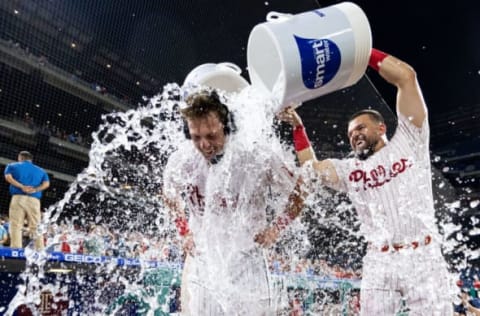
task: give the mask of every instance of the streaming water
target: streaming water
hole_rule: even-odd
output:
[[[176,84],[166,85],[162,94],[152,99],[148,105],[125,113],[114,113],[105,117],[104,122],[93,136],[94,141],[91,148],[89,166],[79,175],[61,200],[47,210],[41,231],[46,232],[53,227],[58,228],[46,245],[46,249],[55,249],[55,245],[61,244],[63,236],[68,233],[68,240],[74,251],[78,249],[82,239],[84,249],[92,233],[97,231],[96,240],[97,248],[101,248],[107,237],[105,230],[120,232],[120,239],[127,239],[136,232],[141,232],[143,238],[150,241],[153,255],[145,259],[160,259],[161,248],[156,248],[152,241],[161,236],[163,245],[180,245],[170,214],[164,205],[161,196],[164,167],[170,154],[180,148],[190,145],[183,132],[183,122],[178,113],[183,93]],[[218,178],[214,184],[216,195],[231,196],[226,187],[246,197],[253,196],[256,178],[268,172],[262,162],[270,156],[278,157],[289,169],[294,170],[294,155],[280,140],[272,127],[273,115],[266,100],[252,96],[251,91],[246,91],[235,100],[226,101],[234,114],[237,128],[228,145],[229,150],[218,166]],[[112,263],[97,265],[91,271],[76,278],[75,282],[89,291],[91,303],[78,308],[84,313],[100,313],[108,309],[109,301],[102,300],[109,287],[114,286],[124,289],[123,292],[136,296],[149,303],[149,309],[168,312],[168,304],[159,305],[154,296],[146,293],[144,278],[150,270],[146,267],[129,274]],[[237,238],[231,239],[227,247],[222,248],[221,256],[204,258],[210,263],[217,262],[204,271],[211,276],[207,283],[217,289],[225,285],[228,271],[222,271],[223,263],[235,260],[228,254],[235,254],[249,246],[251,234],[257,227],[248,227],[244,217],[248,211],[248,201],[240,201],[237,209],[244,212],[233,212],[228,219],[230,225],[223,225],[224,230],[219,230],[221,217],[215,215],[215,210],[206,210],[204,235],[198,237],[199,249],[202,244],[201,240],[211,240],[212,234],[237,234]],[[27,270],[22,275],[23,283],[6,313],[12,313],[18,305],[24,304],[34,306],[39,304],[40,293],[48,289],[57,294],[65,284],[73,281],[47,278],[46,253],[37,254],[27,246],[25,252],[27,259]],[[265,148],[266,152],[258,151],[257,161],[241,156],[229,155],[240,150],[244,153],[255,152],[256,148]],[[231,181],[236,175],[234,170],[247,170],[251,176],[243,183]],[[168,258],[181,263],[177,248],[177,254]],[[224,292],[218,300],[227,300],[233,293],[226,296]],[[244,227],[251,233],[240,238]],[[271,204],[268,209],[277,210],[279,206]],[[80,231],[78,227],[89,227],[90,231]],[[276,192],[286,196],[289,192],[286,187],[283,192]],[[175,278],[181,272],[176,265]],[[99,254],[93,246],[92,255]]]
[[[117,239],[117,244],[128,243],[130,238],[140,238],[150,250],[143,259],[170,260],[164,267],[171,272],[171,284],[156,285],[150,269],[146,262],[135,269],[118,268],[115,262],[93,265],[88,272],[53,278],[48,277],[45,253],[36,253],[26,247],[27,269],[21,276],[23,281],[6,313],[11,314],[21,304],[32,306],[39,305],[41,291],[49,290],[53,293],[77,292],[77,297],[67,297],[73,314],[84,315],[112,313],[122,314],[122,302],[136,300],[139,311],[148,314],[169,312],[169,301],[157,299],[158,292],[179,282],[181,261],[178,236],[170,213],[163,203],[161,194],[165,166],[171,153],[192,145],[185,137],[178,107],[183,106],[182,96],[186,93],[175,84],[170,84],[146,106],[123,113],[113,113],[104,117],[103,123],[93,135],[94,141],[91,148],[89,166],[79,174],[62,199],[47,210],[41,230],[46,232],[57,224],[62,233],[55,232],[46,247],[61,243],[63,233],[68,232],[70,244],[78,249],[80,240],[89,241],[89,232],[79,232],[78,227],[91,227],[90,233],[107,228],[118,233],[108,238]],[[226,103],[234,114],[237,131],[230,137],[226,152],[220,163],[214,167],[217,177],[209,185],[203,225],[196,240],[199,253],[203,253],[202,282],[206,288],[215,289],[212,295],[229,312],[238,305],[231,304],[239,294],[248,297],[250,286],[235,279],[235,269],[251,257],[252,235],[280,212],[292,188],[287,186],[275,192],[268,203],[252,204],[251,199],[270,192],[268,186],[259,185],[258,181],[271,170],[265,162],[273,155],[294,173],[299,174],[291,144],[282,139],[277,125],[272,124],[277,104],[261,97],[252,89],[247,88],[239,94],[227,99]],[[270,261],[285,261],[283,269],[272,274],[275,309],[288,308],[288,295],[314,295],[317,305],[330,304],[331,297],[325,297],[325,293],[337,287],[337,283],[312,283],[298,275],[293,278],[283,272],[294,268],[306,256],[330,260],[323,265],[333,265],[332,258],[338,260],[342,266],[358,264],[365,250],[365,244],[359,234],[358,225],[352,206],[344,196],[335,194],[314,181],[309,188],[316,192],[309,195],[302,220],[294,221],[281,236],[277,246],[263,251]],[[458,230],[459,226],[449,221],[448,213],[455,211],[456,205],[446,205],[447,200],[442,193],[437,201],[445,208],[442,226],[446,236]],[[227,197],[227,212],[219,213],[215,203],[207,203],[219,196]],[[468,237],[463,235],[444,243],[448,252],[456,250],[459,240]],[[291,292],[300,282],[305,290],[304,294]],[[250,216],[259,209],[266,214],[264,219]],[[463,249],[468,257],[475,256],[469,249]],[[167,259],[162,253],[164,249],[171,252]],[[466,264],[464,260],[453,263],[458,266]],[[311,175],[302,174],[309,181]],[[318,292],[319,284],[325,288]],[[246,258],[238,257],[246,252]],[[259,297],[250,297],[252,302]],[[72,287],[77,284],[76,292]],[[126,300],[119,301],[120,296]]]

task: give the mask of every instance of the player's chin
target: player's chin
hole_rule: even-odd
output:
[[[351,146],[352,150],[355,154],[358,154],[362,152],[362,149],[357,146]]]
[[[203,155],[205,159],[210,160],[215,156],[215,153],[213,152],[202,152],[202,156]]]
[[[364,151],[368,150],[368,146],[369,147],[367,143],[365,142],[360,143],[362,144],[356,145],[354,147],[354,152],[359,153],[366,152]]]

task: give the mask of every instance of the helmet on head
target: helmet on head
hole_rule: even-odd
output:
[[[185,88],[199,86],[205,86],[217,90],[221,90],[228,93],[240,92],[249,85],[248,81],[241,76],[241,69],[235,64],[227,62],[217,64],[213,63],[207,63],[200,65],[195,68],[188,74],[183,83],[182,88]],[[224,125],[224,133],[227,135],[236,130],[233,114],[229,111],[227,107],[225,107],[228,112],[226,121],[222,122]],[[186,138],[190,140],[190,135],[186,121],[184,123],[184,133]]]
[[[241,76],[241,69],[235,64],[228,62],[216,63],[206,63],[196,67],[188,74],[183,83],[182,87],[194,86],[198,85],[205,86],[215,89],[222,90],[226,92],[239,92],[249,85],[248,81]]]

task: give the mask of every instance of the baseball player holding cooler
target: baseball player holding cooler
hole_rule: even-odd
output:
[[[185,135],[190,141],[182,143],[177,151],[170,156],[164,174],[164,184],[163,193],[166,204],[173,212],[178,230],[184,241],[184,249],[188,254],[182,279],[182,307],[182,315],[270,315],[270,295],[267,266],[262,247],[271,245],[278,237],[280,230],[300,212],[303,201],[297,192],[299,184],[284,162],[268,148],[258,146],[251,150],[245,150],[235,132],[234,120],[228,107],[215,91],[206,90],[194,93],[188,96],[185,107],[182,111],[186,126]],[[268,226],[266,212],[267,205],[285,208],[287,212],[278,214],[274,225]]]
[[[291,107],[279,114],[281,119],[290,123],[294,127],[293,136],[298,158],[306,170],[314,170],[315,177],[319,177],[323,183],[337,190],[347,192],[358,213],[362,231],[369,243],[363,262],[363,274],[361,286],[361,315],[393,315],[401,309],[401,302],[405,301],[409,310],[409,315],[453,315],[453,288],[439,244],[440,237],[436,226],[429,151],[429,127],[427,119],[427,111],[414,69],[402,61],[373,48],[369,65],[377,70],[384,79],[397,87],[397,105],[398,126],[390,142],[386,138],[386,126],[382,116],[377,111],[369,110],[360,111],[352,116],[348,124],[348,137],[355,157],[341,160],[335,159],[317,160],[304,129],[300,118]]]

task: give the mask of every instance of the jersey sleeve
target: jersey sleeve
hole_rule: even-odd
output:
[[[4,175],[11,174],[13,173],[14,165],[10,164],[8,164],[5,169],[4,171]]]
[[[398,116],[398,124],[397,129],[403,132],[410,141],[417,145],[421,144],[428,146],[429,142],[430,132],[427,116],[424,120],[421,127],[418,127],[413,124],[410,119],[406,117],[400,113]]]
[[[43,173],[42,179],[42,183],[45,182],[49,182],[50,180],[47,172],[42,169]]]
[[[426,117],[421,127],[418,127],[413,124],[410,119],[399,113],[398,120],[398,124],[397,129],[392,139],[392,142],[397,142],[401,146],[407,146],[413,150],[415,157],[418,161],[429,161],[429,142],[430,134],[429,125]]]

